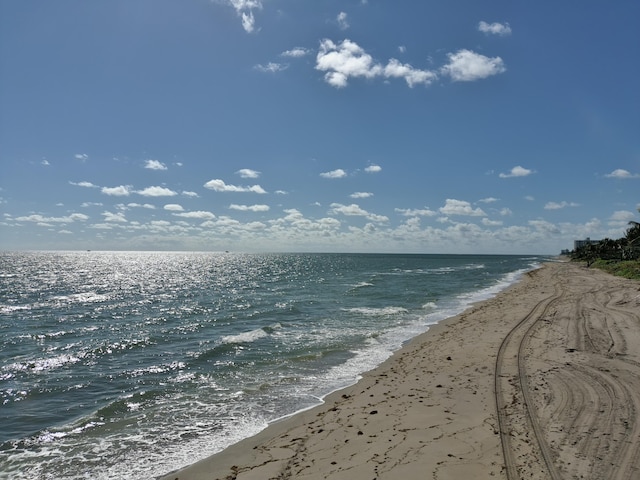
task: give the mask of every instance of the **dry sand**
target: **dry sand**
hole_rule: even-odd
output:
[[[640,283],[619,278],[572,263],[548,263],[491,300],[479,304],[422,334],[353,386],[330,395],[323,405],[276,423],[259,434],[180,471],[164,476],[163,480],[201,480],[334,479],[362,480],[439,479],[637,479],[640,473]]]

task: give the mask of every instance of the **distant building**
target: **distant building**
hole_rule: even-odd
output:
[[[574,250],[578,250],[578,249],[589,245],[596,244],[600,243],[600,240],[591,240],[588,236],[586,239],[582,240],[574,240]]]

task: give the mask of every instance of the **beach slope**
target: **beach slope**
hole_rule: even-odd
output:
[[[270,425],[266,430],[213,456],[165,476],[161,480],[343,479],[356,480],[415,478],[437,479],[488,478],[504,479],[637,478],[640,474],[640,353],[640,282],[617,278],[570,262],[547,263],[499,295],[431,328],[427,333],[419,336],[353,386],[330,395],[322,405]]]

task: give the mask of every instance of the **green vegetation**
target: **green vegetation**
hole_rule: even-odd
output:
[[[640,279],[640,223],[631,221],[624,237],[616,240],[606,239],[596,242],[589,243],[571,252],[571,259],[575,261],[585,261],[588,267],[592,265],[615,275],[633,279]]]
[[[626,278],[640,280],[640,260],[619,261],[602,260],[598,260],[592,264],[595,267],[603,270],[614,275]]]

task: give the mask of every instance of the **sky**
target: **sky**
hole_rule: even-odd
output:
[[[435,0],[431,1],[335,0],[0,0],[0,250],[175,250],[182,251],[557,254],[578,239],[621,238],[632,221],[640,221],[640,2],[624,1]]]

